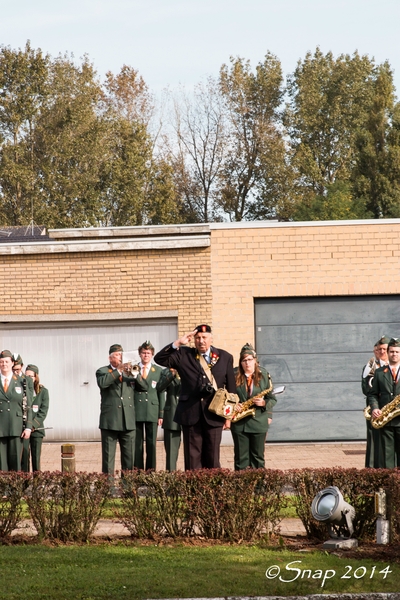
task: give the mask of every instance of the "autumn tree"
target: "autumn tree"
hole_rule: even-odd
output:
[[[16,51],[4,46],[0,46],[0,189],[1,213],[0,220],[2,224],[17,225],[28,223],[31,219],[31,199],[35,194],[36,182],[33,132],[35,123],[40,114],[49,92],[48,79],[49,57],[38,50],[32,49],[28,40],[24,49]]]
[[[107,127],[108,135],[107,146],[109,155],[108,160],[103,163],[101,172],[100,187],[102,210],[101,224],[109,226],[159,224],[178,221],[172,170],[165,160],[157,156],[155,149],[156,133],[151,132],[150,123],[154,110],[153,99],[142,77],[131,67],[124,66],[119,74],[107,73],[104,90],[102,118]]]
[[[292,163],[297,173],[297,182],[305,201],[311,201],[316,196],[323,196],[330,185],[337,181],[349,181],[356,158],[355,141],[360,130],[366,122],[371,104],[374,72],[374,63],[366,56],[361,56],[356,52],[353,56],[341,55],[335,59],[331,52],[324,55],[318,47],[314,54],[308,53],[303,61],[299,61],[296,70],[288,79],[288,102],[285,115],[285,123],[289,131],[293,156]]]
[[[371,107],[364,127],[358,131],[356,139],[356,159],[351,178],[355,197],[359,198],[365,205],[371,216],[375,218],[390,217],[400,218],[400,104],[396,101],[392,70],[387,62],[376,69],[376,75],[373,82],[372,99]]]
[[[78,66],[70,56],[60,56],[52,62],[49,71],[49,84],[51,92],[43,106],[34,130],[36,161],[36,170],[40,194],[39,200],[35,205],[35,221],[45,223],[49,227],[81,227],[97,225],[102,211],[98,184],[101,167],[109,158],[107,151],[107,130],[98,115],[98,108],[102,95],[101,87],[93,67],[86,57]]]
[[[287,173],[289,166],[286,160],[286,149],[283,137],[279,111],[283,96],[283,81],[280,61],[273,55],[268,53],[262,62],[258,63],[253,73],[249,62],[239,58],[231,58],[230,65],[223,65],[220,71],[219,85],[224,101],[229,125],[228,152],[219,176],[220,206],[231,220],[238,221],[245,219],[269,218],[276,215],[279,202],[283,208],[289,190],[287,184],[290,178]]]
[[[218,83],[213,78],[209,78],[204,82],[197,84],[191,94],[182,89],[173,97],[173,112],[171,123],[173,134],[170,138],[164,136],[165,144],[168,149],[168,159],[174,170],[176,187],[180,200],[180,212],[183,220],[191,222],[206,222],[218,219],[218,214],[216,208],[216,199],[218,191],[218,177],[226,156],[226,117]]]

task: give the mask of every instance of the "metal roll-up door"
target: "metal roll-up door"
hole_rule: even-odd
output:
[[[274,385],[286,384],[286,392],[278,397],[278,402],[274,410],[274,419],[268,434],[268,441],[336,441],[365,440],[366,428],[363,412],[365,401],[361,389],[361,375],[363,367],[371,356],[374,344],[383,334],[400,338],[400,296],[383,296],[370,296],[255,299],[255,313],[256,347],[261,363],[271,374]]]
[[[100,395],[95,375],[97,369],[108,364],[108,354],[110,345],[120,343],[126,351],[137,350],[139,345],[149,339],[157,351],[177,338],[177,318],[135,320],[128,320],[89,322],[63,322],[2,324],[0,328],[0,347],[22,355],[25,368],[28,363],[35,364],[39,367],[41,381],[49,390],[50,406],[45,425],[53,428],[46,431],[46,441],[83,441],[100,439],[99,421]]]

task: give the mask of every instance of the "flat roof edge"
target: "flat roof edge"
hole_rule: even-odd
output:
[[[209,247],[211,243],[209,234],[205,235],[174,237],[167,237],[144,239],[111,239],[107,240],[103,239],[85,240],[54,241],[9,243],[4,243],[0,244],[0,255],[37,254],[69,253],[78,252],[105,252],[109,251],[144,250],[172,249],[177,248],[194,248]]]
[[[351,220],[314,221],[283,222],[275,221],[246,221],[226,223],[209,223],[210,230],[235,229],[264,228],[313,227],[321,227],[365,225],[386,225],[395,224],[400,225],[400,218],[395,218],[393,219],[373,219]]]

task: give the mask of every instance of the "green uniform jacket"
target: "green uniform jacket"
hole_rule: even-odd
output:
[[[7,392],[5,392],[0,381],[0,437],[20,437],[24,428],[23,409],[23,393],[24,381],[22,377],[12,374]],[[33,382],[29,377],[30,381],[26,381],[27,406],[26,411],[26,420],[25,424],[27,428],[32,428],[32,410]]]
[[[45,387],[40,384],[40,389],[38,394],[33,397],[32,405],[33,415],[33,425],[34,429],[32,432],[31,437],[45,437],[44,422],[47,415],[49,407],[49,395],[48,391]]]
[[[164,370],[159,366],[152,364],[145,380],[139,375],[135,385],[134,398],[136,417],[136,422],[156,422],[163,417],[165,398],[165,393],[158,390],[157,385]]]
[[[371,408],[371,414],[374,409],[382,409],[387,404],[393,400],[395,396],[400,395],[400,381],[394,382],[389,365],[384,367],[381,367],[375,371],[375,373],[371,389],[367,397],[367,402]],[[389,424],[396,427],[400,426],[400,415],[390,421]]]
[[[256,412],[255,417],[249,416],[242,419],[235,423],[231,423],[232,430],[243,431],[246,433],[260,433],[267,432],[269,427],[267,419],[272,418],[272,411],[277,401],[271,390],[265,397],[266,403],[266,407],[256,407]],[[269,388],[273,381],[269,379],[269,374],[264,368],[260,367],[262,377],[258,386],[253,386],[252,396],[255,396],[263,390]],[[245,384],[237,387],[236,393],[238,394],[241,404],[247,400],[247,390]]]
[[[181,381],[179,375],[174,376],[172,372],[168,369],[167,369],[162,372],[160,380],[157,386],[158,390],[162,391],[166,390],[166,399],[164,409],[164,414],[162,428],[175,431],[181,431],[181,426],[174,421],[175,412],[179,401],[179,397],[181,389]]]
[[[108,365],[97,370],[96,375],[97,383],[100,389],[101,400],[99,428],[117,431],[127,431],[136,429],[135,411],[133,393],[132,383],[134,379],[123,375],[120,377],[119,371]]]

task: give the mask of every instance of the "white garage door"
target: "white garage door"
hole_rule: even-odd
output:
[[[286,384],[286,393],[278,397],[278,403],[275,407],[273,425],[268,434],[268,441],[344,441],[366,439],[366,426],[362,411],[366,404],[361,390],[361,373],[363,367],[371,356],[374,343],[384,334],[393,337],[400,337],[400,296],[355,296],[355,297],[260,299],[255,300],[256,347],[262,364],[271,374],[274,384]]]
[[[108,364],[108,353],[110,345],[120,343],[126,351],[136,350],[143,341],[150,340],[157,351],[177,337],[177,319],[152,319],[148,321],[122,321],[94,323],[81,322],[77,323],[29,323],[1,325],[0,334],[0,347],[22,355],[25,367],[28,363],[36,364],[39,368],[41,382],[49,389],[50,405],[46,426],[53,428],[46,431],[47,441],[65,441],[96,440],[100,439],[98,426],[100,401],[99,389],[96,382],[95,373],[98,368]]]

